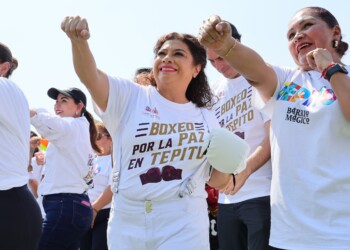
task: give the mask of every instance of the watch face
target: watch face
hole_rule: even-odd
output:
[[[339,66],[342,68],[342,72],[346,74],[348,74],[348,71],[345,66],[341,65]]]

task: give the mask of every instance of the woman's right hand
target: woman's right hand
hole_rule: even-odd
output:
[[[68,16],[66,17],[65,17],[61,24],[61,28],[72,41],[85,41],[89,39],[90,35],[88,24],[86,19],[79,16],[71,17],[73,16]]]

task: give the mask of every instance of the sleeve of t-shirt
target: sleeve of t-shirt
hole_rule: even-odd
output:
[[[31,118],[31,123],[36,129],[39,133],[41,135],[49,141],[52,142],[56,142],[63,141],[72,137],[76,130],[70,124],[77,118],[69,117],[65,117],[63,118],[59,116],[52,114],[48,112],[44,109],[36,109],[37,114]]]
[[[101,118],[104,123],[110,134],[115,134],[119,127],[121,121],[127,112],[128,108],[130,108],[132,104],[132,98],[136,96],[136,92],[141,88],[133,82],[129,80],[118,77],[114,77],[108,76],[109,82],[109,93],[106,111],[104,112],[100,109],[95,102],[93,102],[94,108],[95,113]]]
[[[276,100],[277,96],[286,80],[288,76],[292,71],[292,69],[283,67],[273,66],[273,70],[275,71],[277,78],[277,85],[274,93],[272,97],[266,102],[264,102],[259,92],[254,88],[253,92],[252,105],[263,113],[268,117],[272,117],[272,116],[276,102]]]

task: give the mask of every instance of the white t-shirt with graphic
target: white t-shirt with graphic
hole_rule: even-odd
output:
[[[0,155],[0,190],[5,190],[26,185],[28,181],[29,149],[30,131],[29,108],[27,100],[20,88],[15,83],[8,79],[0,76],[0,140],[1,144]]]
[[[96,156],[90,142],[89,123],[85,117],[80,117],[76,118],[70,117],[61,117],[41,110],[37,110],[37,114],[31,118],[31,123],[43,137],[49,141],[45,157],[45,172],[44,177],[40,183],[38,193],[44,195],[63,193],[75,193],[80,194],[88,190],[88,183],[92,178],[92,172],[95,165],[95,160]]]
[[[222,78],[211,86],[214,93],[218,96],[219,100],[215,107],[215,115],[221,126],[231,131],[242,138],[249,144],[251,149],[249,154],[252,154],[262,142],[266,136],[265,122],[269,121],[269,118],[253,107],[251,103],[253,88],[241,75],[240,77],[233,79]],[[271,176],[272,172],[271,167],[271,161],[269,160],[249,177],[239,191],[234,195],[226,195],[223,193],[219,193],[219,198],[218,203],[227,204],[235,203],[258,197],[269,196],[270,194]]]
[[[178,193],[181,183],[195,172],[198,168],[203,167],[204,171],[197,183],[193,196],[206,198],[205,183],[208,178],[208,167],[204,167],[207,161],[202,155],[204,150],[202,146],[204,138],[208,131],[201,109],[196,107],[193,103],[178,104],[170,101],[161,96],[154,86],[140,86],[126,79],[109,77],[110,90],[107,108],[103,114],[95,104],[95,111],[102,119],[113,139],[115,165],[121,169],[120,174],[119,193],[132,200],[164,200],[178,197]]]
[[[350,201],[349,197],[350,189],[350,123],[345,120],[340,107],[330,83],[322,78],[320,73],[316,71],[307,72],[275,67],[278,78],[278,86],[274,95],[263,110],[272,114],[271,127],[271,139],[273,172],[271,192],[272,222],[270,244],[276,247],[286,249],[304,249],[331,250],[350,249]]]
[[[88,194],[90,199],[91,204],[101,195],[109,184],[110,177],[112,173],[112,162],[111,155],[100,155],[102,156],[97,156],[96,160],[96,164],[94,168],[93,173],[94,187],[88,190]],[[108,208],[110,207],[110,203],[106,205],[103,209]]]

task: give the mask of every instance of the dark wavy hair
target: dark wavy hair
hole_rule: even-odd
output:
[[[313,7],[307,7],[302,9],[310,9],[315,15],[315,17],[317,17],[325,22],[328,26],[328,27],[332,29],[333,28],[336,26],[340,26],[337,20],[334,16],[333,14],[332,14],[327,10],[321,7],[315,7],[311,6]],[[348,49],[348,43],[342,41],[343,36],[340,36],[340,40],[338,42],[338,46],[335,46],[335,42],[334,40],[332,46],[334,47],[336,51],[340,56],[341,57],[345,55],[345,53]]]
[[[8,78],[12,73],[18,66],[18,62],[16,58],[13,57],[11,52],[9,48],[5,45],[2,43],[0,43],[0,63],[8,62],[10,63],[10,67],[5,76],[4,77]]]
[[[158,52],[165,42],[171,40],[179,40],[187,45],[193,58],[194,65],[201,65],[201,69],[198,75],[194,78],[190,82],[186,91],[186,98],[192,102],[198,107],[205,107],[210,108],[213,106],[214,100],[213,102],[214,97],[212,93],[208,82],[207,77],[204,71],[207,61],[206,50],[193,35],[187,34],[182,34],[173,32],[163,36],[159,38],[154,48],[154,53],[157,57]],[[155,86],[157,84],[153,83],[151,84]]]

